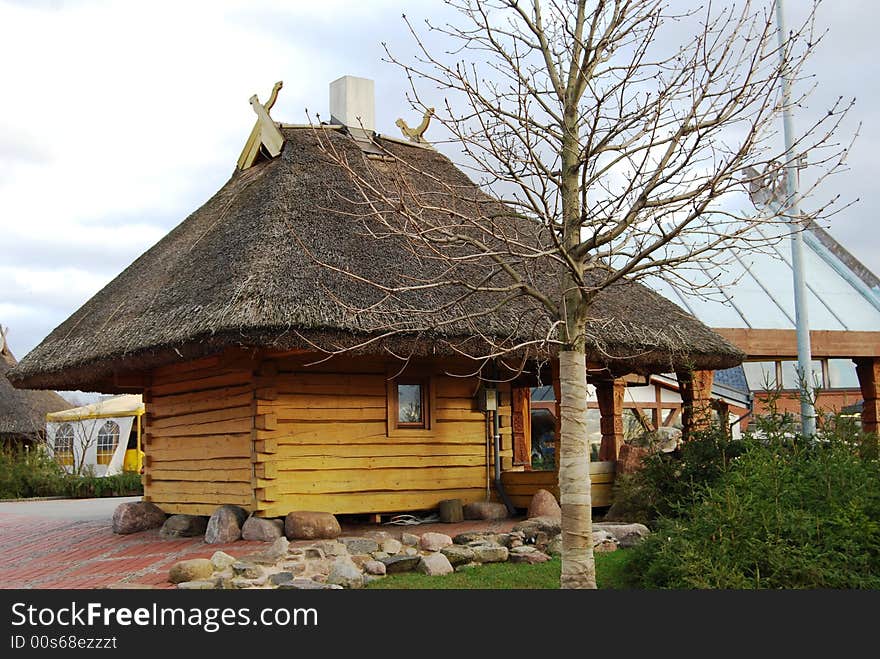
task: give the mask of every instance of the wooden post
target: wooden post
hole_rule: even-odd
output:
[[[616,461],[624,442],[623,427],[623,404],[625,389],[625,382],[620,379],[609,381],[599,381],[596,385],[598,403],[601,417],[600,422],[602,437],[599,455],[599,459],[605,461]]]
[[[857,373],[863,398],[863,406],[861,417],[863,431],[870,433],[880,434],[880,358],[867,358],[855,359]]]
[[[683,440],[687,441],[693,432],[708,429],[711,425],[712,419],[711,390],[715,371],[691,371],[689,372],[677,372],[682,405]]]

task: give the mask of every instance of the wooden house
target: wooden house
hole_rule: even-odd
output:
[[[332,107],[333,125],[294,126],[272,121],[265,106],[252,99],[259,118],[232,178],[210,199],[74,313],[23,360],[13,373],[17,386],[78,388],[108,392],[142,392],[145,404],[145,497],[169,513],[209,514],[219,504],[237,504],[268,518],[296,510],[374,513],[431,509],[444,499],[478,500],[496,496],[495,461],[502,471],[524,470],[528,464],[528,380],[498,384],[496,411],[481,411],[479,374],[505,365],[477,363],[461,354],[481,336],[512,344],[531,339],[543,320],[542,308],[525,298],[496,307],[499,298],[438,287],[391,297],[347,273],[382,282],[427,281],[441,276],[441,266],[388,236],[371,235],[359,218],[358,195],[349,175],[327,156],[328,147],[373,177],[405,174],[408,185],[466,214],[478,204],[495,204],[443,155],[426,145],[377,135],[365,121],[373,108]],[[590,373],[602,391],[616,374],[723,369],[739,362],[743,354],[682,309],[640,285],[624,281],[597,297],[589,351]],[[621,439],[612,404],[602,425],[612,454]],[[469,309],[494,311],[479,318],[479,333],[471,323],[448,321],[452,306],[462,318]],[[387,326],[406,324],[409,331],[386,333]],[[336,95],[343,104],[359,95]]]

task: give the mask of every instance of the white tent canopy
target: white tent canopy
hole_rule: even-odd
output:
[[[115,397],[84,406],[47,414],[47,442],[51,453],[72,471],[92,470],[97,476],[107,476],[121,473],[130,434],[134,423],[146,411],[141,396],[128,394]]]

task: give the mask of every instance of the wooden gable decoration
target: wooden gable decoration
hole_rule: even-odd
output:
[[[243,170],[247,169],[257,162],[261,155],[265,158],[274,158],[280,154],[284,142],[284,138],[277,124],[271,119],[269,112],[276,102],[279,90],[283,87],[283,82],[279,81],[274,85],[268,101],[264,104],[260,103],[256,94],[249,99],[251,105],[257,116],[257,120],[237,162],[238,169]]]

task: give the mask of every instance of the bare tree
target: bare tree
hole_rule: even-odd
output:
[[[359,214],[372,236],[402,238],[424,257],[449,263],[448,276],[421,282],[372,283],[388,297],[443,286],[510,299],[527,296],[543,308],[548,324],[535,333],[534,343],[555,344],[558,350],[561,409],[559,482],[563,514],[562,587],[595,587],[591,532],[591,503],[586,421],[586,354],[596,295],[625,278],[661,277],[678,286],[709,292],[722,278],[725,263],[737,249],[757,249],[782,232],[755,232],[760,226],[785,222],[803,226],[828,214],[834,199],[796,217],[737,212],[730,198],[743,195],[745,187],[776,179],[786,164],[796,162],[817,174],[796,200],[784,200],[782,208],[800,208],[822,179],[841,168],[846,149],[832,140],[849,105],[840,101],[798,137],[794,152],[786,152],[777,131],[781,111],[780,80],[787,73],[809,90],[803,67],[820,36],[813,32],[813,13],[787,36],[781,59],[772,10],[767,2],[720,3],[681,13],[659,0],[498,0],[490,1],[448,0],[461,21],[418,30],[404,16],[419,49],[412,62],[387,54],[409,77],[412,107],[434,114],[486,190],[505,204],[506,212],[489,203],[477,215],[454,202],[463,192],[438,179],[447,195],[425,194],[411,184],[413,165],[399,158],[395,177],[373,175],[324,140],[326,151],[357,182]],[[456,280],[455,263],[483,263],[494,278]],[[498,355],[524,346],[496,343],[477,357]],[[552,287],[535,272],[555,272]],[[389,324],[388,332],[413,330],[413,322],[405,327]],[[524,234],[522,221],[534,228]]]

